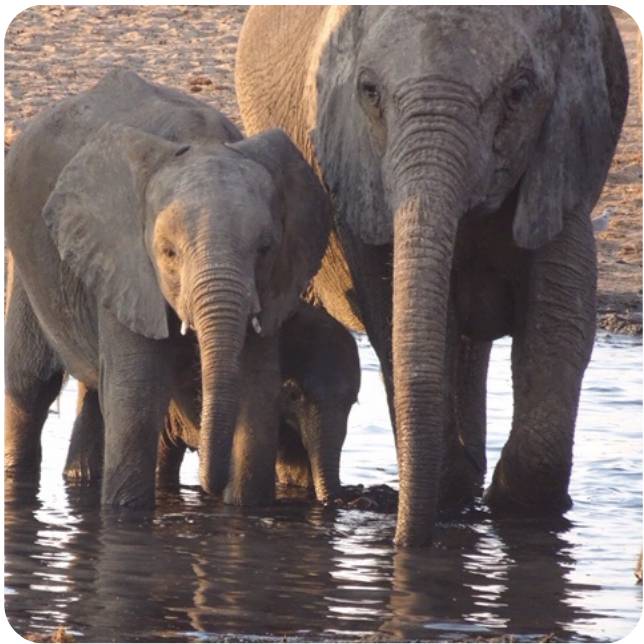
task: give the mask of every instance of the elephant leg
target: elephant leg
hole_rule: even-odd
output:
[[[279,438],[276,465],[276,474],[277,482],[282,485],[313,489],[313,484],[309,456],[298,433],[286,423],[282,422],[279,429]]]
[[[64,471],[64,477],[67,482],[83,484],[93,484],[101,479],[103,463],[104,434],[103,419],[101,413],[98,392],[86,387],[83,383],[79,383],[77,414],[74,424]]]
[[[344,229],[341,236],[344,251],[349,265],[360,268],[357,278],[353,280],[353,291],[351,295],[347,294],[347,298],[351,300],[358,311],[366,333],[379,361],[386,393],[392,428],[396,440],[396,430],[394,397],[392,330],[392,305],[393,297],[391,267],[393,248],[389,245],[375,246],[365,245],[348,231]]]
[[[279,415],[278,404],[281,381],[278,364],[277,343],[274,338],[261,338],[253,334],[247,337],[242,358],[242,374],[240,406],[234,435],[229,482],[224,491],[224,503],[236,505],[263,505],[272,503],[275,493],[275,471],[278,443]]]
[[[512,366],[514,397],[514,410],[511,434],[503,450],[486,499],[491,508],[500,511],[525,511],[531,513],[557,513],[567,510],[571,504],[568,487],[572,464],[573,436],[583,375],[591,355],[595,333],[596,257],[590,218],[577,216],[567,221],[561,234],[552,242],[535,254],[523,304],[518,310],[520,323],[514,334],[512,350]]]
[[[446,444],[446,454],[441,485],[441,507],[460,507],[473,501],[481,492],[486,470],[486,411],[487,373],[492,342],[486,341],[478,341],[459,334],[450,350],[452,366]]]
[[[105,429],[104,465],[101,498],[103,505],[125,506],[136,508],[153,507],[155,498],[155,474],[159,436],[170,401],[171,368],[168,356],[169,348],[166,342],[151,340],[130,331],[119,323],[106,309],[99,320],[100,376],[100,403]]]
[[[178,422],[171,412],[166,415],[163,429],[159,438],[157,458],[156,477],[156,484],[158,488],[173,489],[177,489],[180,484],[180,471],[187,446],[179,436],[174,423]]]
[[[19,481],[37,482],[40,472],[41,454],[41,434],[50,406],[60,393],[64,375],[62,365],[44,337],[19,276],[10,260],[8,270],[5,334],[5,477]]]
[[[394,397],[392,330],[393,299],[391,267],[393,248],[387,244],[375,246],[363,244],[340,220],[337,224],[339,231],[339,239],[332,233],[322,267],[313,280],[314,294],[320,298],[326,311],[350,329],[356,331],[364,330],[379,360],[383,382],[385,388],[392,430],[396,442],[396,429]],[[349,267],[359,267],[359,272],[353,274]]]

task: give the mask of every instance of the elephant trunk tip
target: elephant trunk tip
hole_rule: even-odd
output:
[[[225,467],[207,467],[205,463],[203,467],[200,463],[199,474],[199,480],[201,488],[208,494],[216,496],[222,496],[228,483],[228,474]],[[203,463],[203,458],[200,462]]]
[[[415,548],[424,547],[432,543],[432,532],[426,528],[423,530],[415,530],[411,524],[407,523],[403,523],[399,520],[397,524],[394,540],[394,545],[398,548]]]

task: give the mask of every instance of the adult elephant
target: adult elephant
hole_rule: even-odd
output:
[[[582,376],[591,353],[595,324],[596,256],[589,214],[600,193],[622,125],[627,99],[627,72],[622,43],[609,10],[601,7],[366,7],[254,7],[249,11],[241,33],[236,66],[236,85],[243,121],[249,134],[271,125],[284,128],[319,172],[335,203],[335,230],[314,286],[326,309],[352,328],[365,329],[381,361],[396,433],[400,481],[400,497],[396,538],[398,544],[419,544],[429,540],[438,504],[442,468],[444,496],[466,497],[481,479],[485,464],[485,377],[491,340],[507,334],[513,335],[514,418],[511,432],[487,496],[493,508],[547,512],[564,510],[570,503],[568,492],[574,427]]]
[[[5,474],[11,479],[34,478],[40,466],[40,434],[49,406],[58,394],[64,370],[85,384],[79,418],[90,424],[102,416],[106,428],[102,503],[142,507],[153,503],[157,439],[171,399],[192,410],[195,396],[194,378],[185,383],[181,375],[191,368],[198,350],[201,395],[194,422],[200,424],[200,482],[208,492],[223,491],[232,503],[253,503],[272,499],[277,448],[277,406],[280,388],[277,329],[299,303],[299,295],[318,268],[328,239],[330,205],[317,177],[285,134],[276,129],[246,140],[221,113],[188,95],[146,82],[132,72],[116,69],[87,91],[58,103],[32,123],[9,151],[6,173],[6,236],[13,260],[6,318],[5,441]],[[229,469],[232,448],[249,468]]]

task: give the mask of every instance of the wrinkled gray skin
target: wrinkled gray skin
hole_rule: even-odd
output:
[[[626,64],[622,44],[609,10],[603,7],[418,6],[308,7],[252,7],[241,32],[236,69],[236,87],[245,129],[250,133],[275,125],[286,130],[323,179],[335,203],[334,232],[314,288],[328,311],[350,328],[365,329],[381,361],[396,436],[400,481],[396,543],[412,545],[429,541],[439,502],[457,503],[476,495],[485,470],[485,380],[491,340],[510,334],[513,338],[514,419],[486,501],[497,511],[560,512],[568,508],[573,435],[581,382],[592,348],[595,325],[596,256],[589,214],[601,191],[623,121],[628,92]]]
[[[36,476],[40,461],[40,433],[49,405],[58,393],[64,370],[85,384],[90,392],[81,400],[81,418],[95,419],[99,402],[106,429],[102,503],[126,506],[148,506],[153,503],[157,440],[171,399],[190,410],[194,388],[181,377],[191,366],[198,345],[203,395],[195,422],[202,423],[200,481],[206,492],[221,493],[231,503],[252,503],[271,500],[275,467],[261,467],[277,450],[277,402],[279,391],[277,329],[298,304],[299,294],[318,267],[328,236],[328,200],[313,172],[283,132],[274,130],[243,141],[237,129],[217,111],[183,93],[149,84],[131,72],[116,69],[90,90],[61,102],[35,120],[12,147],[6,161],[6,237],[13,261],[6,322],[5,472],[10,480]],[[232,447],[250,463],[258,462],[252,480],[228,465]],[[255,316],[261,327],[261,335],[250,329]],[[190,330],[184,338],[179,331],[183,320]]]
[[[351,334],[340,324],[321,309],[302,303],[296,312],[281,326],[279,342],[280,373],[282,382],[279,404],[280,421],[278,455],[275,465],[277,483],[313,489],[318,501],[328,502],[340,493],[340,457],[347,430],[347,418],[360,388],[360,366],[356,343]],[[191,423],[190,419],[173,405],[160,439],[156,482],[163,487],[176,487],[179,482],[179,471],[186,447],[193,449],[199,446],[199,428]]]

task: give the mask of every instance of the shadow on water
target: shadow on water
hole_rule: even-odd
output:
[[[326,508],[294,498],[256,512],[226,507],[201,494],[195,486],[184,485],[178,494],[162,496],[154,513],[124,513],[99,511],[97,489],[63,486],[61,475],[73,409],[73,391],[61,400],[61,416],[51,416],[43,439],[45,458],[40,487],[5,487],[5,613],[18,633],[49,634],[61,625],[79,641],[118,641],[303,640],[459,641],[511,635],[526,642],[549,636],[562,641],[614,640],[630,632],[641,612],[641,587],[635,587],[631,569],[639,548],[641,461],[641,421],[634,418],[641,410],[641,376],[620,383],[589,369],[572,487],[575,508],[559,521],[495,520],[481,506],[439,524],[434,548],[396,551],[391,545],[396,516],[347,508]],[[373,381],[360,396],[370,402],[355,414],[342,477],[349,484],[369,472],[368,484],[395,483],[395,456],[385,444],[385,410],[370,406],[376,396],[377,372],[370,368],[373,356],[363,355]],[[490,460],[493,464],[504,438],[496,428],[511,410],[501,372],[493,369],[490,384]],[[641,369],[641,359],[608,342],[603,347],[615,361]],[[507,360],[507,345],[495,356],[497,366]]]

